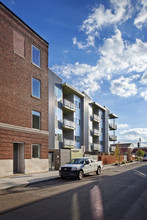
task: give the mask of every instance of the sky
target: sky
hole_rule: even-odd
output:
[[[118,116],[116,122],[118,127],[116,133],[118,141],[122,143],[126,142],[133,143],[136,147],[140,138],[142,147],[147,146],[147,0],[30,0],[1,0],[4,4],[49,43],[49,68],[62,78],[64,83],[65,81],[80,91],[84,91],[96,102],[104,106],[107,106],[110,111]]]

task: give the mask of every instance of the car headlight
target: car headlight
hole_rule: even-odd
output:
[[[70,170],[74,171],[78,170],[77,167],[72,167],[72,169]]]

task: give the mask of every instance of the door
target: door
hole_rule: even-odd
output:
[[[13,148],[13,173],[17,173],[18,171],[18,144],[16,143],[14,143]]]
[[[55,170],[54,157],[54,153],[53,152],[49,152],[49,170]]]
[[[14,143],[13,146],[13,173],[24,173],[25,171],[24,156],[24,143]]]

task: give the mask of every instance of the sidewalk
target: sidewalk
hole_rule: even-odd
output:
[[[55,179],[59,178],[59,172],[58,170],[56,171],[50,171],[46,173],[29,174],[18,174],[8,177],[0,178],[0,190],[1,190],[5,189],[19,186],[24,185],[30,184],[31,183],[40,182],[42,181]],[[104,166],[103,170],[115,167],[111,165],[104,165]]]

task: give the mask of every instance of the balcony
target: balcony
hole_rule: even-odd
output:
[[[75,141],[74,140],[64,139],[63,142],[63,148],[74,148],[75,146]]]
[[[100,136],[101,134],[100,130],[96,129],[93,129],[93,136]]]
[[[74,112],[76,108],[75,104],[68,100],[67,99],[63,99],[63,110],[68,112],[69,111],[73,111]]]
[[[110,130],[117,130],[117,125],[114,123],[110,123],[109,126]]]
[[[100,116],[99,116],[95,114],[93,114],[93,121],[98,122],[100,122]]]
[[[110,135],[109,138],[110,141],[117,141],[117,136],[113,135]]]
[[[65,119],[63,121],[63,125],[62,126],[64,130],[70,130],[68,129],[73,130],[75,129],[75,123],[72,121]]]
[[[94,143],[93,146],[93,150],[101,151],[100,150],[101,145],[99,144]]]

